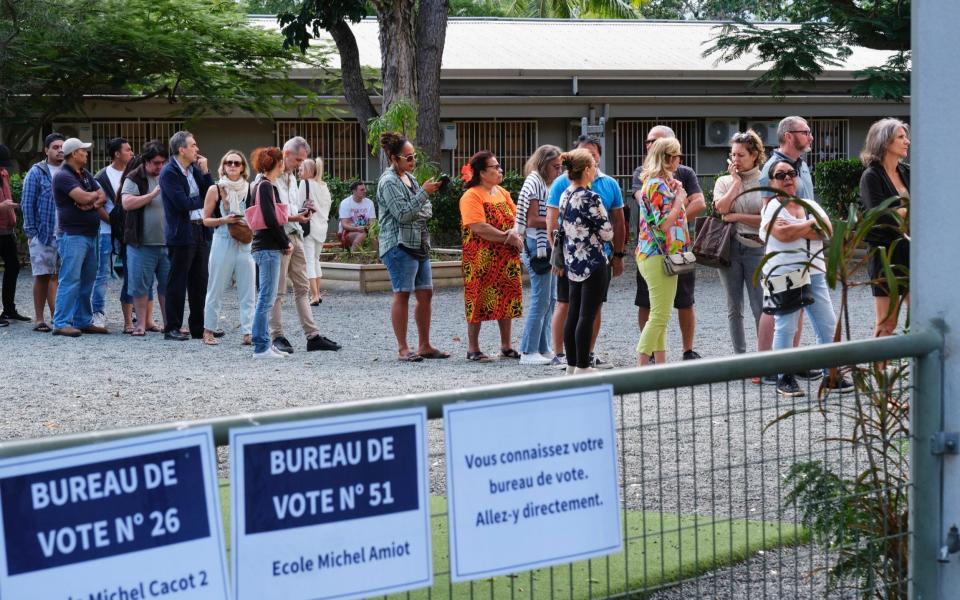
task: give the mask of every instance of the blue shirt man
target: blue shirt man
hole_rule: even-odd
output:
[[[763,166],[760,174],[759,185],[763,187],[769,187],[769,169],[777,162],[784,161],[792,164],[799,176],[797,183],[797,198],[815,200],[815,191],[810,169],[803,159],[803,155],[811,150],[812,138],[812,132],[806,120],[798,116],[788,116],[781,120],[778,126],[778,139],[780,144]],[[764,196],[767,200],[774,195],[769,192],[764,192]]]

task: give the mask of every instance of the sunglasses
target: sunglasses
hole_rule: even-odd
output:
[[[223,162],[224,166],[229,167],[243,167],[244,163],[241,161],[234,161],[228,160]]]
[[[415,161],[417,155],[413,154],[409,154],[407,155],[399,155],[399,158],[404,159],[409,162],[411,162]]]
[[[657,140],[655,139],[646,139],[644,142],[644,146],[648,146],[655,142]]]
[[[788,171],[784,171],[778,172],[773,175],[773,178],[779,181],[782,181],[788,178],[793,179],[797,179],[798,175],[797,171],[793,170]]]
[[[502,171],[502,166],[498,164],[494,165],[488,165],[484,168],[487,169],[494,169]]]

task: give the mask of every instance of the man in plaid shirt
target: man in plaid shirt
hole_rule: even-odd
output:
[[[27,237],[34,283],[33,291],[35,312],[34,331],[46,332],[52,331],[44,320],[44,305],[48,305],[52,319],[54,311],[57,288],[58,257],[55,237],[56,223],[56,207],[53,195],[52,178],[61,170],[64,160],[63,145],[65,138],[61,133],[52,133],[44,139],[44,151],[46,159],[33,165],[24,179],[21,200],[24,230]]]

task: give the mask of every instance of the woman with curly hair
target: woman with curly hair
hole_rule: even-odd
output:
[[[522,287],[520,253],[524,242],[514,228],[516,217],[516,206],[507,191],[499,185],[503,178],[502,168],[493,152],[482,150],[473,155],[464,171],[466,190],[459,201],[462,241],[462,267],[464,279],[464,295],[468,342],[467,360],[489,363],[492,359],[480,350],[479,341],[480,326],[483,321],[496,320],[499,325],[501,357],[519,359],[521,355],[511,347],[511,319],[522,316]]]

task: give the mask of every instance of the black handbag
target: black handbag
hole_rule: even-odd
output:
[[[308,237],[310,233],[311,224],[309,220],[305,221],[300,224],[302,229],[304,238]],[[309,181],[305,180],[306,196],[306,200],[305,205],[311,205],[310,198],[310,188]]]
[[[731,239],[734,232],[735,224],[722,221],[722,219],[710,216],[696,218],[696,235],[692,250],[697,259],[697,262],[708,267],[723,268],[730,266]]]
[[[562,229],[559,227],[553,231],[553,246],[550,258],[550,266],[560,269],[565,269],[564,249],[565,241],[565,237]]]

